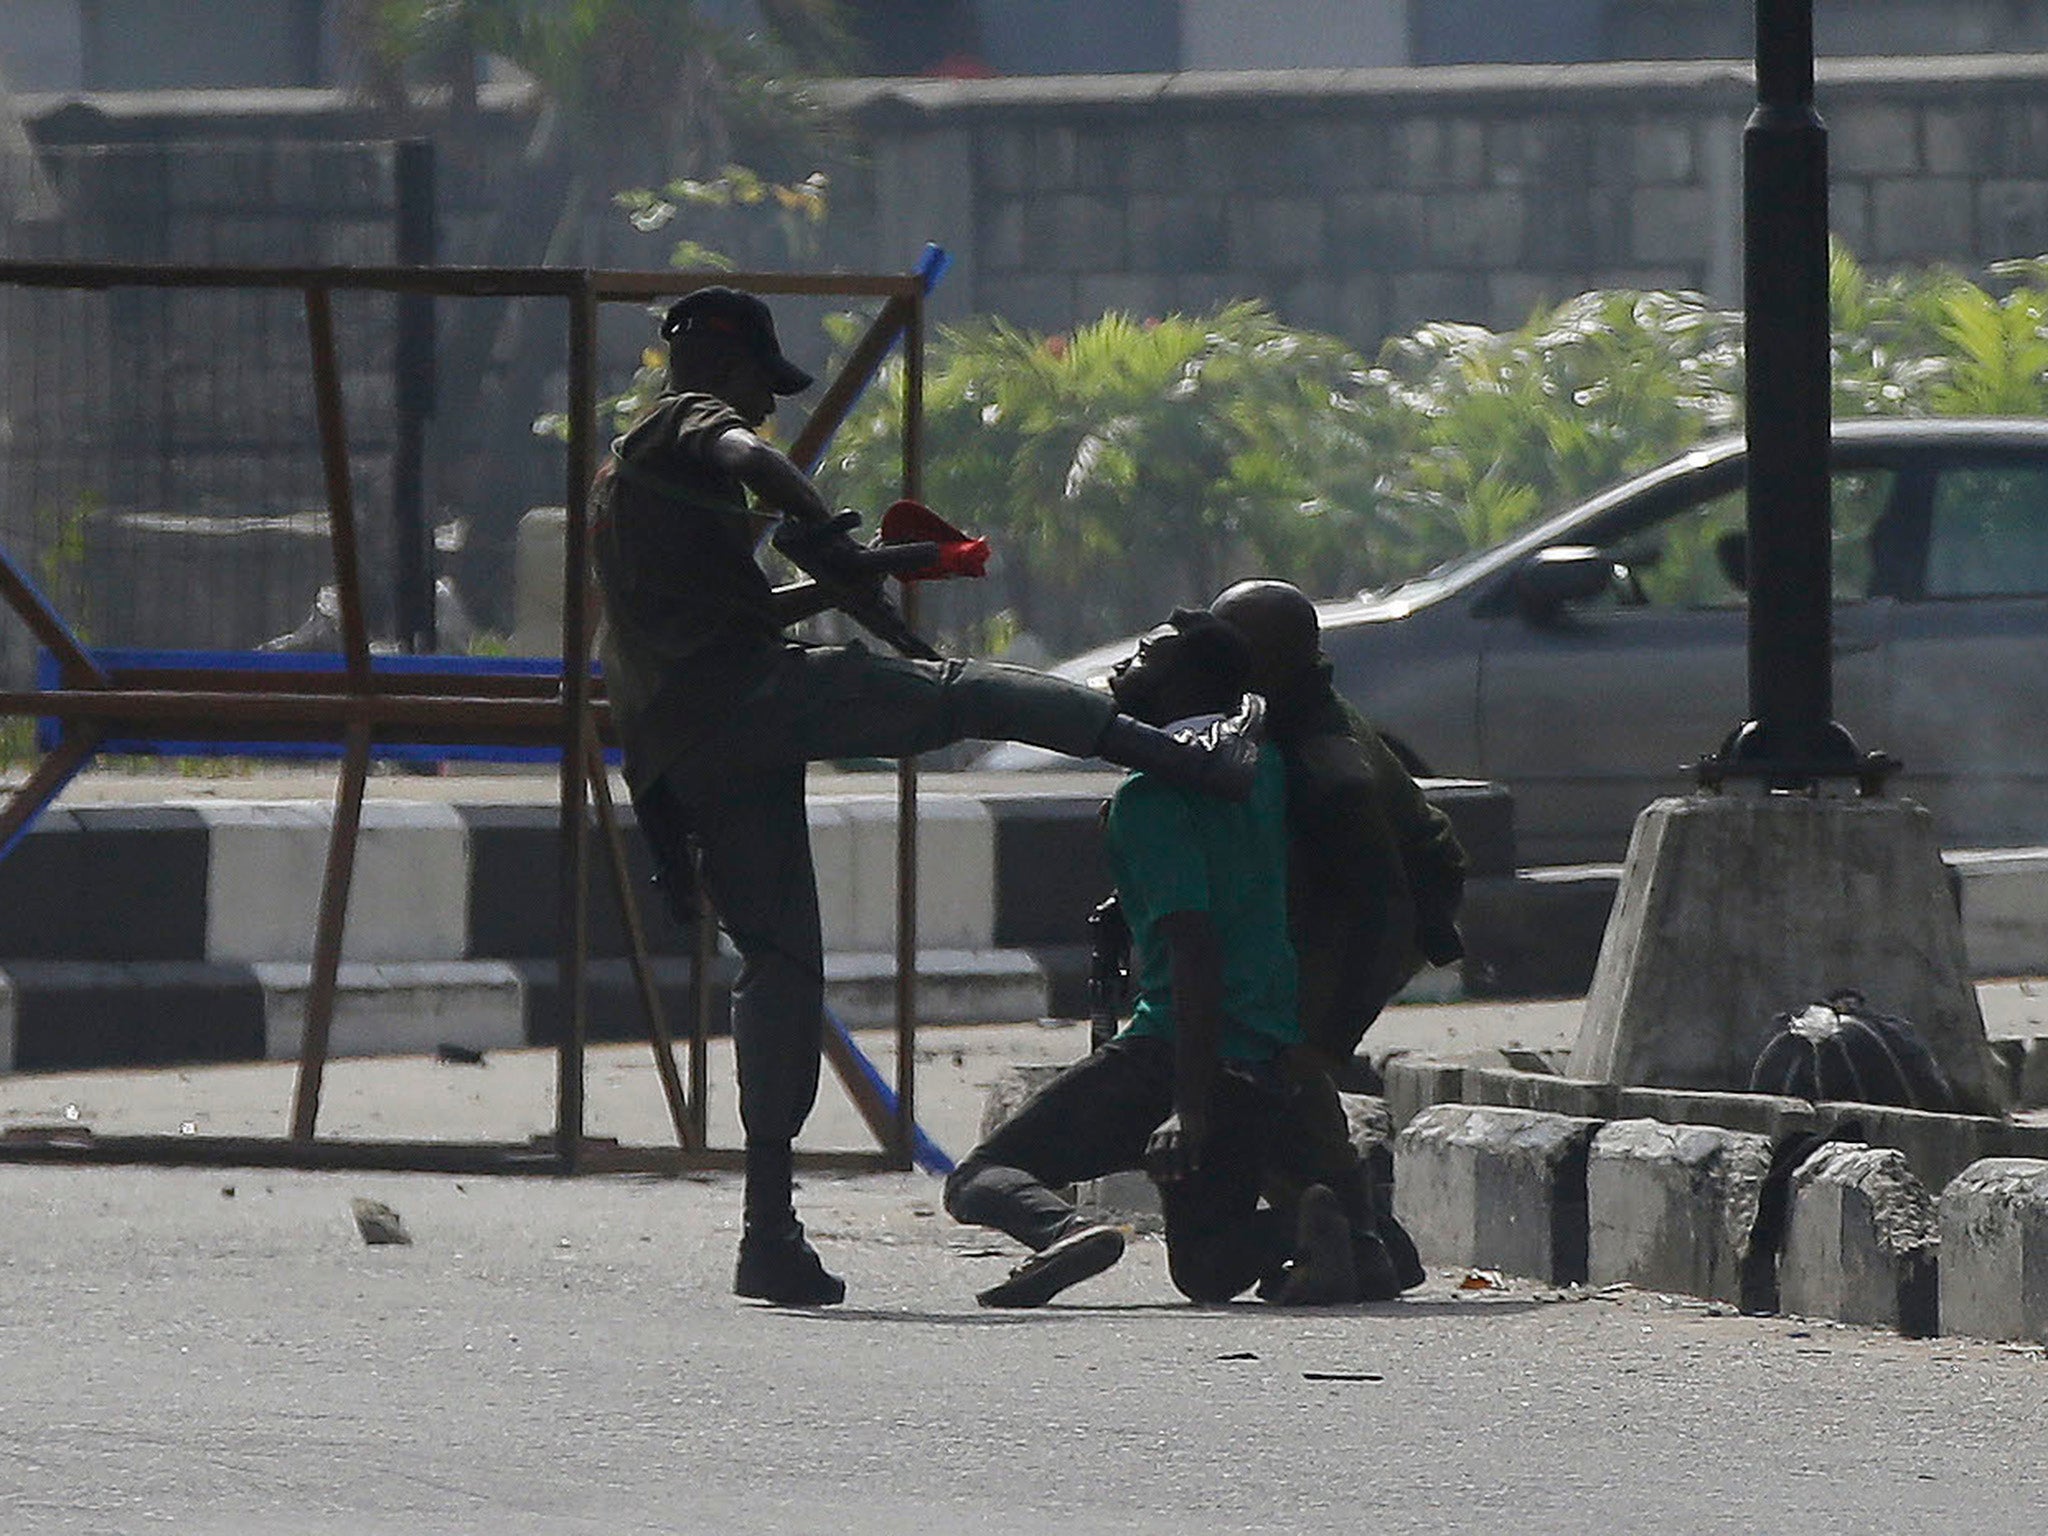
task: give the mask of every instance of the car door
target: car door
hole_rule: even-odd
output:
[[[1610,560],[1614,574],[1605,593],[1546,615],[1499,602],[1486,628],[1480,686],[1481,754],[1485,775],[1512,786],[1519,856],[1529,864],[1619,859],[1636,816],[1651,799],[1691,787],[1685,766],[1713,749],[1748,716],[1747,629],[1742,560],[1747,497],[1736,461],[1674,501],[1645,508],[1621,508],[1558,541],[1592,544]],[[1870,531],[1896,491],[1893,471],[1857,468],[1834,474],[1835,528],[1834,690],[1836,718],[1858,736],[1882,736],[1888,599],[1871,597]]]
[[[1894,619],[1891,730],[1880,745],[1905,763],[1900,790],[1930,806],[1943,843],[1968,847],[2040,842],[2048,796],[2048,465],[2009,458],[1946,463],[1935,469],[1920,521],[1920,568]]]

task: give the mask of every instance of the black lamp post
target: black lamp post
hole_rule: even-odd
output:
[[[1832,719],[1830,446],[1831,382],[1828,298],[1828,177],[1826,129],[1815,108],[1812,0],[1756,0],[1757,105],[1744,131],[1746,362],[1748,466],[1747,542],[1749,718],[1723,750],[1700,763],[1700,778],[1711,787],[1728,777],[1762,778],[1775,788],[1806,789],[1822,778],[1856,776],[1871,790],[1881,783],[1890,760],[1860,753],[1846,730]]]

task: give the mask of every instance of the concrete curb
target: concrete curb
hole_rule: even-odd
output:
[[[1442,1105],[1423,1111],[1394,1140],[1396,1214],[1428,1264],[1480,1265],[1563,1285],[1588,1279],[1588,1155],[1599,1122],[1517,1109],[1485,1106]]]
[[[1942,1191],[1938,1201],[1942,1254],[1939,1282],[1941,1324],[1946,1332],[1980,1338],[2048,1342],[2048,1160],[1994,1157],[1968,1167]]]
[[[1487,1070],[1401,1059],[1388,1063],[1388,1100],[1344,1096],[1355,1142],[1370,1161],[1392,1157],[1394,1211],[1431,1265],[1493,1268],[1555,1284],[1624,1284],[1771,1311],[1895,1329],[1908,1337],[1943,1332],[2048,1342],[2048,1158],[1983,1158],[1962,1169],[1936,1201],[1903,1149],[1843,1139],[1824,1142],[1794,1168],[1783,1140],[1858,1118],[1879,1134],[1889,1129],[1883,1107],[1767,1101],[1745,1119],[1778,1127],[1775,1134],[1637,1118],[1610,1122],[1487,1103],[1422,1103],[1387,1142],[1406,1101],[1435,1088],[1488,1090]],[[1083,1206],[1101,1217],[1156,1231],[1159,1205],[1149,1179],[1132,1172],[1094,1181],[1075,1192]],[[989,1090],[980,1130],[984,1137],[1063,1064],[1012,1067]],[[1733,1095],[1659,1095],[1665,1107],[1721,1108]],[[2048,1126],[2005,1125],[2006,1139],[2048,1138]],[[1968,1117],[1923,1116],[1922,1120],[1962,1122],[1965,1148],[1977,1124]],[[1939,1128],[1915,1124],[1924,1138]]]
[[[175,779],[126,792],[155,796],[148,804],[90,803],[49,811],[0,866],[0,969],[33,978],[35,997],[17,996],[11,1065],[112,1066],[223,1058],[222,1034],[261,1025],[265,1007],[245,968],[237,988],[219,988],[227,1013],[212,1021],[189,1011],[189,986],[147,966],[307,963],[332,806],[284,780],[259,783],[249,799],[203,798]],[[1096,816],[1109,775],[931,776],[921,800],[920,942],[935,968],[921,979],[922,1016],[932,1024],[1080,1014],[1085,1006],[1085,912],[1108,889]],[[344,956],[349,965],[504,964],[526,978],[529,1016],[553,985],[557,811],[523,780],[395,781],[368,803]],[[1474,855],[1465,924],[1471,956],[1463,967],[1421,978],[1407,1000],[1582,990],[1604,930],[1616,869],[1513,870],[1512,802],[1493,786],[1444,781],[1428,787]],[[892,782],[844,775],[814,794],[810,805],[835,1008],[860,1023],[889,1014],[871,960],[893,950],[895,803]],[[1968,933],[1983,932],[2001,964],[2036,954],[2048,970],[2048,849],[1952,854]],[[1610,1118],[1637,1112],[1726,1123],[1733,1112],[1622,1104],[1607,1085],[1475,1069],[1466,1094],[1402,1069],[1388,1080],[1391,1113],[1403,1125],[1426,1103],[1461,1096],[1542,1111]],[[627,949],[600,855],[589,908],[593,976]],[[693,939],[655,900],[642,905],[659,972],[671,979],[687,966]],[[2007,1049],[2007,1075],[2048,1097],[2048,1044]],[[74,999],[75,1044],[52,1056],[53,989]],[[651,870],[639,838],[627,837],[629,877],[644,892]],[[123,988],[167,985],[167,993],[125,998]],[[592,1000],[593,1019],[613,1011],[610,998]],[[1985,1144],[1974,1150],[2032,1152],[2032,1147]],[[82,1001],[118,1021],[93,1021]],[[88,966],[67,977],[41,967]],[[175,1055],[183,1040],[201,1054]]]
[[[0,1071],[47,1071],[296,1058],[303,1036],[310,963],[290,960],[242,962],[29,962],[0,969]],[[333,1057],[431,1053],[443,1042],[481,1051],[555,1044],[557,967],[552,960],[343,961],[329,1050]],[[1031,956],[1012,952],[927,951],[918,960],[920,1016],[929,1024],[1031,1022],[1044,1016],[1046,982]],[[827,957],[826,1003],[853,1028],[891,1023],[895,1012],[895,955],[842,953]],[[587,1035],[593,1041],[646,1039],[637,982],[627,960],[598,959],[587,967]],[[678,1039],[687,1033],[694,998],[691,960],[656,956],[651,964],[670,1030]],[[722,956],[712,977],[713,1031],[723,1033],[734,961]]]
[[[1934,1201],[1897,1150],[1833,1142],[1822,1146],[1794,1172],[1777,1280],[1780,1311],[1894,1329],[1909,1337],[1926,1337],[1938,1332],[1937,1280],[1938,1228]]]
[[[1587,1176],[1589,1227],[1588,1279],[1595,1285],[1618,1283],[1735,1303],[1741,1300],[1742,1267],[1771,1155],[1770,1139],[1750,1133],[1637,1119],[1607,1124],[1592,1137]]]

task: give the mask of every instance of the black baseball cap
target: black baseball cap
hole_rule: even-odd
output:
[[[758,296],[728,287],[714,284],[694,291],[672,303],[665,315],[659,334],[671,343],[684,334],[709,334],[723,337],[748,349],[768,366],[770,387],[776,395],[793,395],[813,385],[812,375],[785,357],[780,349],[770,309]]]

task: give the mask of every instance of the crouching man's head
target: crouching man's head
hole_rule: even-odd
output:
[[[1314,604],[1297,586],[1276,579],[1260,578],[1241,581],[1225,589],[1211,604],[1209,611],[1239,631],[1250,644],[1252,655],[1252,689],[1269,697],[1285,692],[1289,685],[1312,669],[1320,658],[1319,618]]]
[[[1252,667],[1252,652],[1246,640],[1233,626],[1206,610],[1176,609],[1168,622],[1153,629],[1141,641],[1135,653],[1112,670],[1108,686],[1120,710],[1150,725],[1163,726],[1189,717],[1234,711],[1247,687]]]

